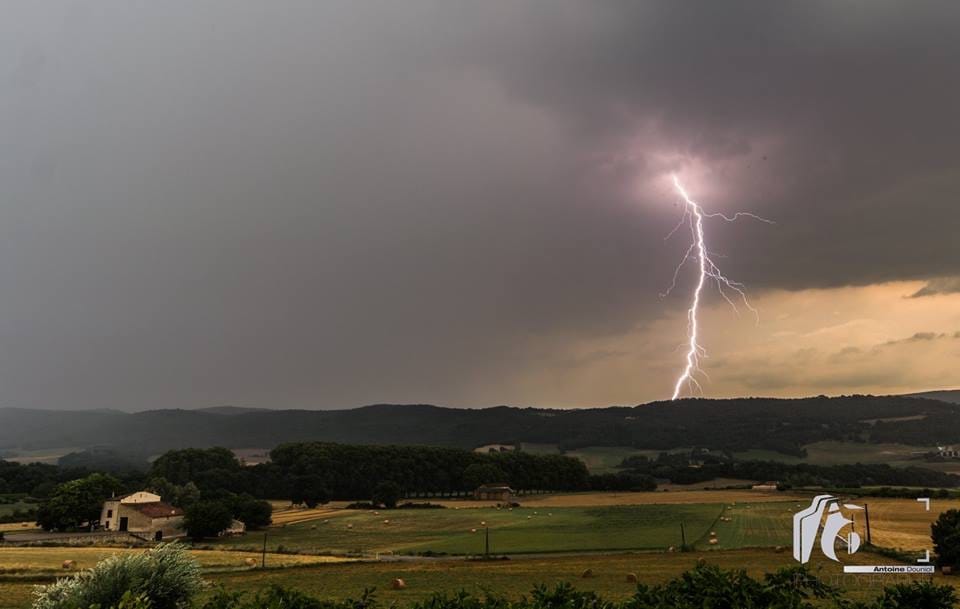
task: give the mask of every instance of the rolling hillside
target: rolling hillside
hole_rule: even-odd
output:
[[[946,402],[960,404],[960,389],[953,390],[943,390],[922,392],[908,395],[907,397],[913,397],[936,400]]]
[[[0,409],[0,450],[35,450],[54,447],[110,447],[154,454],[172,448],[213,446],[270,448],[282,442],[312,440],[360,444],[422,444],[469,448],[491,443],[547,443],[569,448],[592,446],[615,446],[654,449],[689,447],[735,450],[769,450],[798,455],[803,445],[824,440],[901,443],[922,446],[960,443],[960,405],[933,400],[904,397],[853,396],[834,398],[821,397],[789,400],[760,398],[716,400],[692,399],[628,407],[570,410],[500,407],[470,410],[421,405],[374,405],[356,409],[331,411],[231,409],[185,410],[158,410],[131,414],[113,411],[61,411]]]

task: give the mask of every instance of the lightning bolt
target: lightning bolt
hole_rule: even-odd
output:
[[[681,268],[693,257],[698,265],[698,278],[693,294],[692,302],[687,312],[688,329],[686,346],[685,367],[675,384],[672,400],[676,400],[684,387],[702,389],[696,377],[698,373],[707,376],[700,366],[700,359],[706,357],[706,351],[698,342],[699,327],[698,314],[703,289],[709,278],[714,281],[721,295],[739,315],[735,300],[741,301],[744,307],[750,311],[759,324],[759,312],[750,304],[743,284],[725,277],[712,259],[705,242],[703,222],[704,218],[719,218],[728,222],[733,222],[742,217],[746,217],[770,224],[775,222],[748,212],[738,212],[731,216],[727,216],[721,213],[706,213],[697,202],[690,197],[675,174],[672,179],[676,189],[686,204],[680,222],[668,235],[668,240],[685,222],[689,225],[693,240],[680,263],[675,270],[670,288],[660,296],[666,297],[676,286]],[[731,298],[728,292],[736,294]]]

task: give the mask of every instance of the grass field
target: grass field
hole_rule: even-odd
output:
[[[58,447],[34,450],[27,450],[23,449],[9,450],[2,458],[6,461],[24,463],[36,463],[57,464],[60,458],[70,453],[79,451],[84,449],[81,447]]]
[[[322,556],[268,553],[266,570],[248,568],[246,559],[260,557],[257,552],[225,551],[258,548],[263,538],[257,533],[221,541],[225,550],[194,551],[210,580],[238,591],[261,589],[272,582],[295,587],[325,598],[357,597],[367,587],[377,587],[380,600],[386,604],[422,598],[436,591],[452,592],[461,589],[479,593],[488,589],[513,597],[526,593],[536,584],[564,581],[614,597],[629,596],[634,586],[626,581],[626,573],[636,573],[642,582],[652,583],[678,575],[701,557],[727,568],[743,568],[755,574],[794,564],[790,550],[792,514],[809,503],[809,497],[745,491],[691,491],[660,493],[594,493],[542,496],[513,511],[488,507],[433,510],[355,511],[334,506],[313,510],[292,509],[279,503],[277,515],[285,524],[268,530],[268,549],[285,548],[308,552],[441,552],[479,555],[484,547],[483,523],[490,525],[492,553],[515,553],[509,561],[478,562],[456,557],[342,564],[316,564],[332,560]],[[62,574],[61,563],[68,558],[87,568],[106,555],[134,550],[103,548],[24,548],[0,547],[0,609],[28,606],[32,584]],[[960,508],[960,500],[933,500],[930,513],[918,502],[902,499],[866,498],[852,502],[869,504],[874,544],[914,550],[929,548],[929,525],[943,509]],[[679,523],[685,524],[688,542],[695,545],[696,553],[653,551],[614,554],[610,551],[680,546]],[[893,561],[862,553],[843,559],[858,564],[886,564]],[[399,576],[409,584],[405,591],[391,590],[388,583]],[[825,574],[835,573],[839,567],[817,558]],[[580,577],[586,568],[594,570],[595,578]],[[713,531],[719,543],[708,544]],[[674,504],[655,503],[668,497]],[[595,554],[571,555],[593,549]],[[554,552],[551,556],[524,552]]]
[[[789,552],[776,553],[772,550],[738,550],[719,552],[614,554],[606,555],[537,557],[492,562],[452,561],[405,563],[360,563],[274,571],[258,571],[214,576],[213,581],[238,591],[255,591],[273,583],[294,586],[317,596],[327,598],[358,597],[366,587],[375,587],[377,597],[384,605],[424,598],[435,592],[452,593],[462,589],[475,594],[491,591],[514,598],[527,594],[539,583],[551,586],[561,582],[569,582],[581,589],[594,590],[613,598],[626,598],[634,592],[636,585],[627,581],[627,573],[635,573],[641,583],[653,584],[675,577],[695,566],[699,559],[728,568],[744,569],[755,576],[795,564]],[[823,561],[813,564],[814,569],[822,568],[824,573],[840,571],[838,567]],[[395,578],[403,578],[409,587],[404,590],[392,590],[389,583]],[[870,564],[889,564],[894,561],[880,557],[866,557]],[[592,570],[594,577],[582,577],[586,569]]]
[[[34,503],[29,503],[21,501],[16,501],[12,503],[4,503],[0,504],[0,516],[5,516],[12,513],[17,510],[26,510],[36,508],[38,504]]]
[[[815,465],[833,465],[861,463],[866,464],[887,464],[901,467],[909,465],[920,466],[931,465],[916,457],[915,453],[928,451],[932,447],[924,447],[899,444],[876,444],[830,441],[823,441],[805,445],[807,457],[801,458],[772,451],[760,450],[748,450],[734,453],[734,457],[740,460],[757,460],[776,461],[789,464],[804,463]]]
[[[778,546],[789,548],[792,542],[792,515],[799,509],[798,505],[805,507],[806,503],[788,502],[755,502],[730,505],[725,509],[723,517],[730,519],[718,521],[712,530],[716,535],[717,543],[714,547],[718,549],[725,549]],[[697,547],[703,549],[711,547],[707,539],[697,539]]]
[[[628,573],[635,573],[641,583],[653,584],[675,577],[693,567],[699,559],[728,568],[744,569],[755,576],[794,564],[790,552],[749,549],[744,550],[683,553],[654,553],[534,557],[505,561],[483,562],[460,560],[328,564],[302,567],[207,573],[206,578],[215,586],[223,585],[232,591],[252,593],[274,584],[292,587],[316,596],[329,599],[356,598],[367,588],[374,588],[377,599],[384,607],[396,602],[401,608],[405,603],[430,596],[435,592],[452,593],[462,589],[475,594],[491,591],[514,599],[526,594],[536,585],[570,582],[580,589],[593,590],[612,598],[627,598],[636,587],[625,578]],[[0,579],[0,609],[23,609],[29,606],[34,583]],[[813,569],[826,578],[839,571],[839,566],[820,561],[813,564]],[[859,556],[858,560],[873,564],[889,564],[894,561],[878,556]],[[402,578],[408,584],[405,590],[392,590],[389,583],[395,578]],[[870,598],[876,595],[876,589],[856,596]],[[590,578],[581,577],[585,569],[591,569],[594,576]]]
[[[796,499],[804,500],[810,493],[795,495],[790,493],[770,492],[759,492],[746,489],[741,490],[737,489],[703,490],[704,484],[696,484],[685,487],[675,486],[673,491],[641,492],[595,492],[529,496],[521,499],[524,506],[536,508],[545,507],[557,507],[629,505],[719,503],[780,501]]]
[[[723,509],[722,503],[693,503],[676,505],[657,504],[584,507],[529,507],[512,509],[476,508],[432,510],[354,511],[341,510],[336,517],[324,518],[271,528],[267,541],[268,548],[324,553],[364,552],[479,554],[484,551],[484,527],[490,528],[491,551],[498,553],[521,553],[645,549],[658,549],[680,545],[679,522],[684,521],[691,540],[704,535]],[[252,540],[249,536],[224,540],[219,543],[230,546],[249,546]]]

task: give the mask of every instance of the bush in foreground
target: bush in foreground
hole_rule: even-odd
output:
[[[410,603],[409,609],[793,609],[954,609],[956,601],[955,594],[950,586],[938,586],[928,581],[886,587],[881,596],[869,603],[853,602],[843,598],[840,591],[824,583],[803,567],[784,569],[755,580],[743,571],[721,569],[715,566],[701,565],[667,583],[654,586],[639,585],[635,594],[625,601],[608,600],[592,591],[578,590],[567,582],[552,588],[540,585],[527,597],[514,601],[488,592],[485,596],[474,596],[464,591],[454,594],[435,594],[426,600]],[[203,605],[202,609],[379,609],[376,599],[368,589],[359,600],[321,600],[299,592],[274,586],[252,597],[220,590]]]
[[[73,577],[61,579],[52,585],[38,587],[32,609],[88,609],[95,607],[102,609],[180,609],[188,607],[203,584],[199,565],[179,543],[160,545],[146,552],[114,555],[100,562],[96,566]]]
[[[955,567],[960,565],[960,510],[952,509],[940,514],[936,522],[931,525],[931,535],[936,555],[936,561],[939,566]]]

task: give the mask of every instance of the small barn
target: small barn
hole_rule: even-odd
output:
[[[778,482],[774,481],[766,481],[760,483],[754,484],[751,488],[751,490],[758,491],[774,491],[778,490]]]
[[[510,502],[513,498],[514,492],[507,484],[494,484],[492,485],[481,485],[474,490],[474,499],[485,501]]]
[[[222,536],[226,536],[243,535],[245,532],[245,523],[237,519],[233,519],[229,527],[217,535]]]

